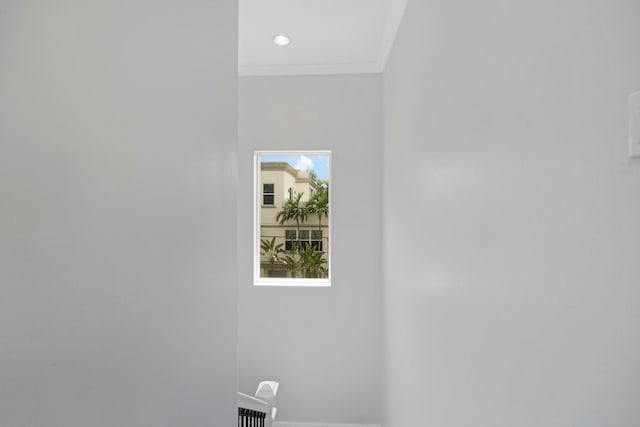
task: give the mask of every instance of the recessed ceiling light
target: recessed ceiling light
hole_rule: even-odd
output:
[[[288,36],[279,34],[273,37],[273,43],[279,46],[286,46],[290,44],[291,42],[290,38]]]

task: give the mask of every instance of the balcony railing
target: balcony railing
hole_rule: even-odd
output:
[[[257,411],[244,408],[238,408],[238,427],[265,427],[265,423],[266,413],[264,412]]]
[[[237,393],[238,419],[238,427],[271,427],[276,414],[277,410],[274,406],[276,396],[279,384],[273,381],[264,381],[259,384],[255,396],[251,396],[241,393]]]

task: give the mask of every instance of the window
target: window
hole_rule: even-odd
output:
[[[255,285],[302,286],[330,286],[331,254],[329,242],[330,232],[330,192],[331,188],[330,173],[330,152],[326,151],[274,152],[261,151],[255,153],[255,180],[254,195],[255,199],[254,280]]]
[[[311,230],[311,244],[315,251],[322,251],[322,230]]]
[[[295,230],[285,230],[285,250],[290,252],[293,248],[297,248],[297,231]]]
[[[298,241],[298,249],[300,250],[304,250],[307,244],[310,244],[309,237],[309,230],[301,230],[300,233]]]
[[[263,183],[263,205],[275,205],[274,184],[265,183],[264,185]]]
[[[300,230],[300,234],[297,239],[297,230],[285,230],[285,250],[289,251],[295,248],[302,250],[306,249],[306,245],[310,245],[316,251],[322,251],[322,230]]]

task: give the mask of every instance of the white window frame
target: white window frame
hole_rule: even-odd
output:
[[[254,266],[253,264],[254,276],[254,286],[282,286],[305,287],[331,287],[332,273],[332,236],[332,190],[333,186],[332,173],[332,152],[329,150],[288,150],[284,151],[264,150],[259,150],[254,152],[254,186],[253,203],[254,207],[253,216],[254,227],[253,240]],[[324,155],[328,156],[329,164],[329,214],[327,218],[327,226],[326,236],[322,236],[327,238],[326,248],[323,247],[327,259],[328,271],[328,278],[276,278],[260,277],[260,216],[262,204],[262,183],[260,182],[261,160],[261,155]]]

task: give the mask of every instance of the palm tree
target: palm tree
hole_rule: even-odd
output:
[[[306,206],[308,213],[317,215],[318,219],[318,229],[321,231],[322,217],[328,217],[329,211],[329,201],[328,182],[322,181],[318,187],[318,191],[314,195]]]
[[[302,264],[301,268],[304,273],[304,278],[318,278],[327,277],[327,270],[324,266],[327,261],[323,256],[325,252],[317,252],[312,245],[306,243],[304,250],[299,251],[300,260]]]
[[[297,277],[299,272],[303,269],[303,262],[302,257],[299,250],[292,247],[289,254],[284,257],[283,262],[285,266],[290,273],[293,278]]]
[[[275,264],[280,262],[280,254],[284,252],[282,248],[284,245],[281,243],[276,245],[276,237],[274,237],[270,240],[262,239],[261,242],[261,255],[266,256],[269,262],[269,270],[273,272]]]
[[[288,221],[295,219],[297,231],[297,241],[300,237],[300,223],[304,223],[307,218],[308,214],[306,207],[300,202],[303,195],[302,192],[297,194],[295,198],[288,199],[283,205],[283,209],[277,214],[276,219],[280,225],[284,225]]]

